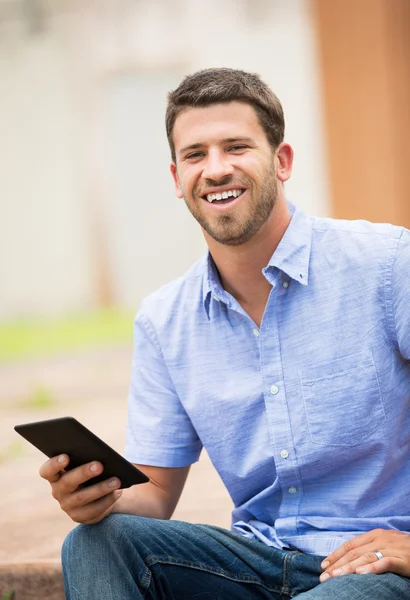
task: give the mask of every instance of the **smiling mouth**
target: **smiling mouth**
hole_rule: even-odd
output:
[[[234,200],[240,196],[245,192],[245,189],[235,189],[231,190],[225,191],[224,192],[208,194],[201,197],[210,203],[221,204],[226,204]]]

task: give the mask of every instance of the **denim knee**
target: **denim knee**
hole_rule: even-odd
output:
[[[127,526],[127,522],[130,518],[130,515],[113,514],[108,516],[98,523],[90,525],[77,525],[66,537],[62,546],[62,558],[63,564],[73,560],[77,563],[92,558],[96,553],[99,554],[102,548],[118,547],[118,542],[127,538],[130,530]],[[139,517],[132,517],[133,521],[133,531],[138,525],[138,521]]]
[[[68,600],[103,598],[110,600],[114,600],[119,597],[137,600],[141,598],[140,589],[146,590],[150,581],[150,573],[143,559],[139,537],[139,517],[133,517],[129,515],[114,514],[107,517],[99,523],[92,525],[78,525],[67,536],[63,543],[62,550],[62,563],[65,589]]]

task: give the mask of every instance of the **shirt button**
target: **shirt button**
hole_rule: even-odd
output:
[[[213,294],[215,295],[213,296],[215,300],[219,302],[220,300],[220,299],[217,295]]]
[[[279,389],[276,385],[272,385],[270,388],[270,393],[273,395],[277,395],[279,391]]]
[[[284,281],[282,284],[283,288],[287,289],[289,287],[289,283],[288,281]]]
[[[297,488],[293,486],[292,486],[288,488],[288,492],[291,494],[295,494],[297,492]]]
[[[253,328],[253,332],[254,336],[258,337],[260,334],[259,330],[255,328],[254,330]]]
[[[284,459],[288,458],[289,454],[289,453],[286,449],[280,451],[280,456]]]

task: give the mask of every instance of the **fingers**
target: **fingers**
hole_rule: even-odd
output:
[[[321,567],[325,569],[320,578],[321,583],[332,577],[355,573],[359,574],[393,572],[408,577],[410,573],[410,535],[394,530],[385,530],[377,529],[356,537],[345,543],[323,561]],[[374,551],[379,551],[384,556],[379,560]]]
[[[57,482],[61,475],[61,471],[69,464],[69,457],[66,455],[59,455],[61,456],[51,458],[47,461],[40,467],[39,472],[40,476],[45,479],[51,483]]]
[[[390,571],[396,572],[397,574],[398,570],[393,570],[396,564],[398,567],[400,559],[394,559],[386,556],[379,560],[369,562],[357,567],[356,572],[358,574],[374,573],[379,574]]]
[[[111,492],[109,494],[92,502],[74,509],[70,511],[69,515],[71,519],[78,523],[87,524],[94,524],[100,521],[111,512],[114,505],[120,497],[122,493],[122,490],[109,491]]]
[[[79,486],[100,474],[103,472],[103,466],[97,462],[88,463],[64,473],[64,477],[62,477],[62,471],[69,465],[69,458],[66,454],[49,459],[41,466],[39,471],[41,476],[52,484],[58,483],[58,487],[62,493],[67,493],[75,491]]]
[[[122,490],[119,489],[121,483],[118,478],[114,478],[85,487],[77,487],[73,489],[73,485],[77,483],[78,477],[69,481],[65,481],[72,472],[64,474],[58,482],[52,485],[52,495],[59,501],[61,509],[74,521],[78,523],[88,524],[95,523],[101,520],[111,511],[113,506],[122,494]],[[84,479],[84,473],[80,478]]]
[[[380,561],[372,550],[366,547],[360,547],[361,552],[357,551],[356,553],[351,552],[347,554],[341,559],[335,563],[321,575],[320,580],[322,582],[331,577],[335,577],[348,574],[356,573],[358,568],[361,568]]]
[[[78,489],[81,485],[95,477],[103,472],[103,467],[101,463],[93,462],[82,465],[64,473],[64,477],[60,477],[59,486],[62,494],[71,493]]]
[[[326,569],[331,566],[336,568],[335,565],[341,560],[345,559],[345,562],[353,560],[363,553],[357,550],[363,546],[373,543],[376,536],[375,534],[379,530],[374,530],[355,537],[342,544],[339,548],[328,556],[322,563],[322,568]]]
[[[119,489],[120,485],[120,480],[117,478],[113,478],[106,481],[101,482],[91,486],[76,489],[75,491],[61,494],[59,500],[61,508],[71,516],[71,514],[104,497]]]
[[[121,483],[117,477],[85,487],[81,485],[103,472],[103,466],[96,461],[65,472],[63,470],[69,463],[69,458],[66,454],[50,459],[40,467],[40,475],[50,483],[53,497],[59,502],[61,508],[74,521],[80,523],[95,523],[101,520],[111,511],[113,506],[123,491],[119,490]]]
[[[379,560],[373,553],[366,553],[357,560],[342,567],[339,567],[329,572],[325,572],[320,576],[320,581],[323,582],[332,577],[336,577],[351,574],[365,574],[369,573],[380,574],[390,572],[405,576],[408,571],[408,567],[406,562],[403,557],[393,556],[386,556]],[[386,548],[385,553],[389,552]]]

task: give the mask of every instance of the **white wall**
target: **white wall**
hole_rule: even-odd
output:
[[[79,126],[66,57],[58,39],[51,32],[41,37],[27,38],[22,35],[11,47],[0,44],[0,318],[37,314],[54,315],[66,310],[76,310],[89,305],[92,293],[90,286],[90,266],[84,206],[85,199],[79,178],[80,166],[78,162]]]
[[[104,206],[106,221],[110,223],[109,249],[114,268],[115,287],[119,296],[127,306],[134,308],[139,299],[160,286],[183,273],[197,257],[205,252],[205,244],[198,226],[185,206],[184,201],[176,198],[169,171],[170,157],[164,129],[164,105],[167,92],[178,84],[184,73],[165,69],[154,73],[133,73],[118,75],[107,82],[105,101],[104,126],[106,145],[106,164],[110,166],[110,177],[106,179],[110,191]]]
[[[169,158],[164,126],[165,95],[168,90],[177,86],[182,76],[201,68],[227,66],[258,72],[270,84],[283,103],[287,125],[286,139],[295,147],[295,171],[287,187],[287,196],[311,213],[327,214],[329,210],[314,32],[307,0],[168,0],[141,0],[137,3],[124,3],[125,10],[117,10],[121,0],[107,3],[94,3],[80,46],[88,64],[83,72],[97,85],[100,106],[99,121],[101,148],[97,172],[105,193],[98,196],[99,210],[109,252],[112,281],[119,304],[136,308],[142,296],[181,273],[205,250],[201,233],[182,202],[175,197],[168,168]],[[56,29],[35,42],[28,42],[19,56],[0,56],[0,125],[2,133],[0,140],[0,197],[2,201],[0,231],[0,316],[70,311],[93,304],[93,263],[87,217],[89,195],[96,193],[88,187],[93,178],[84,173],[83,154],[82,108],[76,103],[81,96],[81,78],[70,78],[69,45],[62,44]]]

